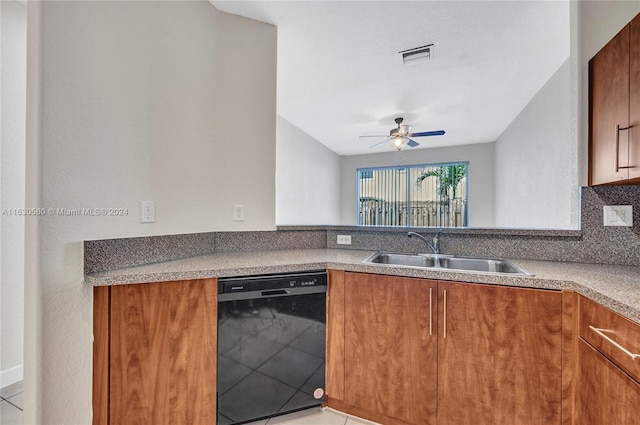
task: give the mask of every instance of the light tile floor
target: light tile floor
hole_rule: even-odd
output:
[[[16,383],[0,389],[0,425],[22,425],[22,381]]]
[[[246,425],[380,425],[363,419],[348,415],[330,408],[313,408],[289,414],[251,423]]]
[[[255,422],[246,425],[379,425],[379,424],[339,412],[330,408],[313,408],[269,419]],[[22,425],[22,381],[0,389],[0,425]]]

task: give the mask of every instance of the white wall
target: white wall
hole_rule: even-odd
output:
[[[563,155],[570,155],[566,163],[570,171],[577,168],[577,177],[567,176],[565,170],[556,175],[561,183],[544,176],[552,174],[545,173],[539,177],[551,193],[542,198],[532,195],[530,199],[544,199],[548,205],[560,205],[565,211],[555,214],[551,211],[546,212],[542,205],[528,205],[526,211],[513,215],[514,217],[523,214],[520,222],[510,221],[504,225],[511,227],[549,227],[549,223],[554,223],[553,227],[562,228],[579,228],[579,194],[561,193],[566,190],[565,183],[576,179],[571,189],[577,191],[577,187],[587,185],[588,169],[588,61],[635,16],[640,12],[640,1],[615,1],[586,1],[572,2],[570,8],[571,14],[569,76],[569,136],[566,141],[557,140],[556,143],[548,143],[544,150],[557,155],[559,149]],[[536,97],[498,141],[496,145],[496,155],[505,156],[505,137],[513,139],[520,129],[519,138],[537,146],[542,140],[534,136],[526,137],[526,127],[536,122],[541,126],[541,132],[551,135],[550,130],[559,123],[558,116],[566,117],[564,110],[559,108],[560,103],[554,100],[565,102],[566,90],[560,88],[561,78],[566,80],[566,70],[560,69],[564,76],[556,75]],[[499,198],[496,210],[498,226],[503,226],[502,212],[510,210]],[[571,206],[558,204],[565,195],[571,196]],[[532,149],[526,153],[536,160],[541,158]],[[508,190],[513,194],[512,189],[497,188],[498,195]],[[510,180],[496,176],[504,185],[508,185]],[[553,85],[562,95],[561,99],[553,93]],[[539,218],[549,215],[548,224]],[[527,194],[540,189],[528,187]],[[519,202],[528,203],[524,196]],[[531,120],[527,125],[525,117]],[[545,115],[553,120],[544,119]],[[567,132],[564,126],[561,132]],[[497,163],[502,163],[501,159],[497,159]],[[568,216],[566,211],[571,211]]]
[[[276,167],[276,225],[334,225],[339,224],[340,211],[339,201],[340,197],[340,157],[335,153],[283,118],[278,115],[277,124]]]
[[[578,132],[580,143],[580,185],[587,185],[588,173],[588,61],[603,47],[630,21],[640,12],[640,0],[615,0],[613,1],[581,1],[577,2],[578,53],[579,59],[578,67],[579,81],[579,107]]]
[[[577,179],[577,166],[572,145],[571,117],[570,104],[571,77],[570,60],[564,63],[496,141],[495,145],[496,161],[496,227],[525,228],[576,229],[579,224],[579,199]]]
[[[341,157],[341,225],[354,225],[356,221],[356,172],[358,168],[424,164],[469,161],[468,179],[469,197],[468,203],[469,219],[469,226],[479,228],[494,227],[495,223],[494,218],[495,195],[494,188],[494,143],[479,144],[428,149],[406,149],[402,151]]]
[[[82,240],[90,239],[227,230],[270,230],[275,228],[276,27],[217,12],[208,2],[30,2],[29,6],[39,10],[30,12],[29,37],[34,63],[41,75],[30,75],[29,99],[40,99],[31,112],[28,130],[29,183],[27,196],[47,208],[128,208],[129,215],[122,217],[47,216],[28,225],[27,263],[40,267],[38,272],[30,272],[31,286],[25,297],[37,307],[28,309],[25,351],[29,351],[26,367],[36,373],[25,373],[25,420],[49,424],[87,424],[91,422],[92,318],[92,289],[83,285]],[[156,201],[156,223],[138,224],[138,200]],[[233,204],[245,205],[246,222],[232,222]]]
[[[25,139],[26,99],[26,48],[27,8],[25,4],[12,0],[0,1],[0,74],[1,78],[0,93],[0,120],[1,136],[0,156],[1,160],[0,189],[0,210],[4,211],[1,217],[0,230],[0,388],[23,379],[24,262],[24,217],[13,215],[5,210],[11,211],[25,206]]]

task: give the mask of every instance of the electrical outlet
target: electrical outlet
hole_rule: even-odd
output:
[[[243,221],[245,220],[244,213],[244,206],[242,205],[233,205],[233,221],[239,221],[237,222]]]
[[[155,205],[154,201],[139,201],[140,223],[150,223],[155,222]]]
[[[625,226],[629,227],[633,226],[633,209],[632,205],[617,205],[613,206],[603,206],[603,226]]]
[[[347,245],[351,245],[351,235],[337,235],[337,244]]]

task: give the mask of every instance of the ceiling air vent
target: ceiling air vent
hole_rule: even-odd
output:
[[[398,52],[402,55],[403,64],[413,63],[420,61],[427,61],[431,59],[433,44],[423,46],[414,48]]]

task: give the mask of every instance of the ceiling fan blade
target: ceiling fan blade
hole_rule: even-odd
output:
[[[374,137],[384,137],[388,138],[390,136],[388,135],[363,135],[359,136],[359,138]]]
[[[389,142],[387,141],[391,140],[391,138],[387,138],[387,139],[381,142],[376,143],[370,146],[370,148],[372,148],[383,144]]]
[[[418,137],[433,136],[437,136],[444,135],[446,131],[442,130],[437,130],[439,131],[433,131],[421,132],[413,133],[409,134],[409,137]]]
[[[419,145],[419,143],[411,139],[409,139],[409,143],[408,141],[407,146],[412,147],[420,146]]]

